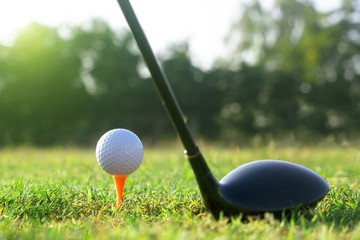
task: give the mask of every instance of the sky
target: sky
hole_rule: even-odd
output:
[[[131,0],[132,5],[155,53],[159,54],[164,53],[171,45],[185,41],[190,43],[190,54],[195,65],[208,69],[216,58],[227,56],[229,49],[224,43],[224,39],[229,31],[232,23],[240,18],[241,5],[250,0]],[[98,18],[105,20],[116,32],[128,27],[116,0],[60,0],[0,0],[0,43],[10,45],[18,30],[25,27],[29,22],[34,21],[54,28],[63,25],[84,25],[89,23],[91,19]],[[323,0],[316,0],[315,5],[321,10],[326,11],[338,6],[340,0],[327,1]],[[264,5],[271,5],[272,0],[263,0]]]

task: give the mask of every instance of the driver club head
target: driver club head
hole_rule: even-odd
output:
[[[260,160],[245,164],[228,173],[225,177],[220,180],[220,190],[224,197],[229,202],[250,210],[250,212],[280,212],[297,208],[298,207],[312,207],[328,193],[329,186],[325,179],[315,172],[303,166],[284,161],[276,160]]]
[[[229,173],[218,182],[214,178],[209,170],[195,172],[195,169],[201,169],[198,164],[205,161],[200,153],[195,159],[188,159],[197,163],[192,164],[206,207],[211,212],[215,218],[219,218],[222,211],[223,216],[229,217],[241,214],[245,217],[249,215],[258,215],[263,216],[266,212],[273,213],[275,217],[280,218],[286,213],[293,210],[308,209],[316,206],[318,202],[324,198],[329,190],[329,186],[325,179],[314,171],[300,165],[289,162],[277,160],[260,160],[247,163],[235,169]]]

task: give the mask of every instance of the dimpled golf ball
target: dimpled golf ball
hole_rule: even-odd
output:
[[[136,171],[142,162],[144,152],[143,150],[143,146],[140,139],[132,132],[128,130],[124,129],[114,129],[107,132],[101,137],[97,143],[96,148],[96,155],[97,161],[101,168],[106,172],[112,175],[128,175]]]

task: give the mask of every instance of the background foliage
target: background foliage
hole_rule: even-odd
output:
[[[203,70],[192,63],[187,43],[180,43],[172,47],[166,57],[160,59],[183,109],[189,125],[196,136],[214,140],[223,139],[243,141],[250,136],[259,136],[263,139],[282,138],[306,141],[332,136],[336,139],[356,139],[360,132],[360,0],[343,0],[341,8],[328,13],[318,12],[308,0],[277,0],[273,9],[266,9],[257,0],[247,4],[229,33],[228,42],[237,43],[230,60],[218,59],[210,70]],[[65,37],[59,29],[32,23],[20,31],[14,43],[10,46],[0,45],[0,145],[28,144],[48,145],[57,144],[91,144],[107,130],[119,127],[130,129],[149,141],[173,136],[172,127],[160,103],[148,74],[144,73],[144,64],[129,32],[116,33],[103,21],[95,19],[90,27],[71,27]]]

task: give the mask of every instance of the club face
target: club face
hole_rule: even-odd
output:
[[[251,212],[255,213],[264,212],[276,212],[293,209],[299,206],[312,206],[322,199],[328,193],[329,186],[325,179],[313,171],[300,165],[288,162],[276,160],[263,160],[252,162],[239,167],[228,174],[219,182],[221,193],[226,201],[236,209],[236,206],[244,212]]]

